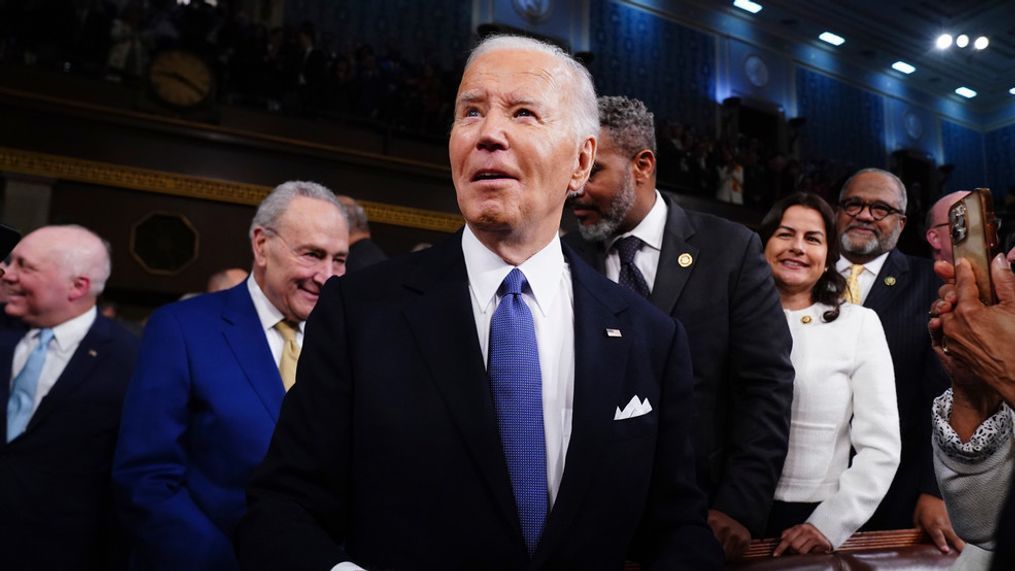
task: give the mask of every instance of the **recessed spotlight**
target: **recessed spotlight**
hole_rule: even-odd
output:
[[[1015,87],[1009,89],[1009,93],[1013,95],[1015,95]]]
[[[913,66],[905,62],[900,60],[893,63],[891,67],[894,69],[907,75],[912,73],[917,69]]]
[[[755,14],[761,11],[764,8],[759,4],[750,0],[734,0],[733,5],[736,7],[751,13]]]
[[[968,46],[969,42],[969,36],[965,34],[960,34],[955,40],[955,45],[960,48],[964,48]]]
[[[952,45],[953,39],[950,34],[942,34],[937,38],[936,43],[936,47],[939,49],[947,49]]]
[[[833,33],[826,31],[819,35],[819,39],[823,41],[832,45],[837,46],[841,45],[845,42],[844,38]]]
[[[978,50],[982,50],[988,47],[989,43],[989,39],[985,36],[980,36],[975,40],[974,44],[974,48]]]
[[[965,98],[970,99],[976,96],[977,92],[969,88],[965,87],[960,87],[955,89],[955,93]]]

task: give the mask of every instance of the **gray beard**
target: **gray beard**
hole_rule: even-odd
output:
[[[879,250],[880,244],[877,238],[874,237],[858,245],[851,240],[845,233],[840,236],[840,247],[843,252],[853,254],[866,256],[874,253]]]
[[[579,224],[578,231],[585,240],[595,242],[605,241],[615,236],[618,229],[635,201],[636,196],[633,177],[629,175],[625,180],[621,192],[611,201],[608,211],[603,213],[599,222],[589,225]]]

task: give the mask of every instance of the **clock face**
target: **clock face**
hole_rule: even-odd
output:
[[[193,107],[206,101],[212,92],[213,78],[210,68],[202,59],[193,53],[177,50],[172,50],[158,54],[150,65],[148,76],[153,92],[164,102],[176,107]]]

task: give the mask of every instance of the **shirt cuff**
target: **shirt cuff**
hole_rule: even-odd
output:
[[[990,457],[1009,439],[1012,433],[1012,418],[1007,405],[1002,405],[1000,409],[978,427],[968,442],[962,442],[952,427],[949,420],[953,401],[952,389],[950,388],[933,401],[933,412],[934,437],[940,450],[951,459],[962,464],[978,464]]]

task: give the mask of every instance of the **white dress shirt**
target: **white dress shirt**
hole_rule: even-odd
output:
[[[864,265],[864,270],[858,275],[858,282],[861,296],[860,301],[861,306],[865,302],[868,295],[873,287],[875,280],[880,272],[890,252],[887,252],[874,259]],[[848,280],[851,270],[852,262],[840,255],[840,257],[836,264],[836,270]]]
[[[901,458],[901,443],[893,364],[880,320],[874,310],[844,302],[837,320],[825,322],[821,315],[831,307],[819,303],[798,311],[784,310],[793,340],[791,358],[795,373],[788,452],[774,498],[785,502],[821,502],[807,520],[837,548],[869,519],[889,489]],[[850,458],[850,448],[857,452]]]
[[[71,358],[96,319],[97,311],[94,306],[80,315],[52,328],[54,335],[50,343],[36,389],[33,407],[33,414],[44,396],[48,394],[59,378]],[[16,345],[13,356],[11,373],[9,382],[13,384],[13,380],[25,365],[29,356],[39,342],[39,328],[32,328]]]
[[[632,235],[637,237],[643,241],[645,245],[636,253],[634,262],[636,267],[640,270],[651,292],[653,288],[661,253],[661,249],[667,221],[668,209],[658,190],[655,190],[655,203],[648,213],[636,227],[629,232],[618,236],[607,243],[605,266],[606,275],[611,281],[618,282],[621,263],[619,255],[613,245],[617,240]]]
[[[574,325],[573,292],[570,270],[563,256],[559,239],[555,234],[550,243],[517,267],[525,276],[531,289],[522,296],[532,314],[539,355],[542,385],[543,422],[546,445],[547,481],[551,505],[555,500],[564,468],[564,462],[571,432],[571,426],[574,382]],[[463,235],[462,245],[469,282],[473,312],[484,363],[488,358],[490,323],[500,299],[496,294],[503,280],[514,267],[486,248],[466,225]]]
[[[274,326],[285,318],[283,314],[273,305],[260,288],[252,274],[247,280],[247,286],[263,331],[267,340],[275,363],[280,362],[284,345],[284,339],[279,331]],[[296,343],[300,347],[302,347],[305,321],[297,323]]]
[[[543,418],[549,499],[552,507],[559,489],[572,427],[574,381],[574,324],[573,291],[570,270],[562,252],[559,237],[555,234],[550,243],[517,267],[525,276],[530,288],[522,297],[532,314],[538,348],[542,385]],[[506,276],[514,267],[484,246],[466,225],[463,232],[462,246],[468,277],[474,318],[484,363],[488,361],[490,324],[501,298],[497,296],[497,291]],[[349,560],[334,566],[331,571],[362,571],[361,567]]]

